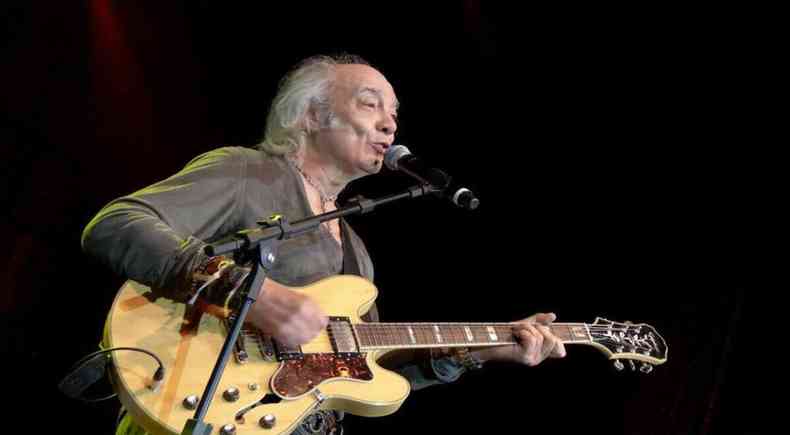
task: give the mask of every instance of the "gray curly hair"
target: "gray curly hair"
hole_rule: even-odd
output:
[[[308,124],[307,115],[309,109],[314,106],[319,116],[319,126],[328,126],[333,116],[330,97],[336,71],[335,66],[346,64],[359,64],[370,65],[367,61],[357,55],[342,54],[340,55],[319,55],[310,57],[300,62],[281,80],[267,117],[264,138],[258,147],[269,154],[276,155],[284,155],[296,152],[304,146],[306,137],[312,126]]]

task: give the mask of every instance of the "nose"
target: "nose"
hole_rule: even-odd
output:
[[[379,119],[376,127],[378,131],[384,133],[388,135],[394,135],[397,129],[397,123],[395,119],[391,114],[383,113]]]

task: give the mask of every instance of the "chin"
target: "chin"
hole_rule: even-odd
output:
[[[379,173],[381,171],[383,164],[383,160],[379,159],[372,159],[371,161],[365,162],[366,163],[360,166],[365,175],[370,175]]]

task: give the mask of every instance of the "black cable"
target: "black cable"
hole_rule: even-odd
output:
[[[116,393],[97,399],[87,399],[80,396],[82,392],[99,379],[104,373],[108,359],[100,360],[95,357],[119,350],[128,350],[141,352],[149,355],[156,360],[159,365],[153,376],[153,382],[149,387],[151,390],[156,391],[164,378],[165,371],[164,364],[158,356],[147,350],[139,348],[129,347],[113,347],[115,348],[102,349],[87,355],[73,364],[71,372],[60,382],[59,387],[64,393],[70,397],[89,403],[94,403],[110,399],[116,396]]]

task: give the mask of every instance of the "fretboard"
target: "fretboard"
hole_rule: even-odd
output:
[[[509,323],[366,323],[353,325],[362,350],[405,348],[429,348],[466,346],[470,347],[485,346],[508,345],[516,343],[513,331],[515,324]],[[565,343],[588,343],[592,341],[587,323],[555,323],[549,326],[550,330]]]

